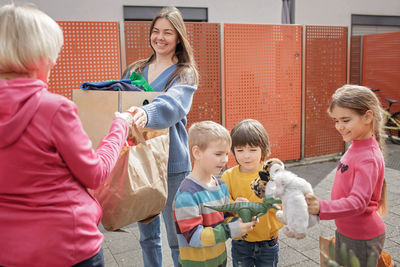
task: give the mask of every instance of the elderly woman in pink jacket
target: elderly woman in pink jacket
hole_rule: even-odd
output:
[[[35,8],[11,4],[0,7],[0,266],[105,266],[101,247],[103,236],[97,227],[102,214],[101,208],[95,199],[88,193],[87,188],[95,188],[102,184],[114,166],[127,136],[132,117],[129,113],[116,113],[109,132],[95,152],[92,148],[92,144],[82,127],[74,103],[62,96],[48,92],[47,83],[49,73],[55,63],[63,42],[63,34],[58,24],[44,13]]]

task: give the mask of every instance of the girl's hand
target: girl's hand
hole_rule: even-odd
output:
[[[318,215],[320,211],[320,207],[318,199],[312,194],[308,193],[310,194],[306,194],[305,196],[308,207],[308,211],[309,213],[314,215]]]
[[[257,220],[255,216],[254,216],[252,221],[250,222],[245,223],[240,219],[239,218],[239,223],[240,229],[242,236],[249,232],[249,231],[253,230],[254,226],[259,222],[258,217]]]
[[[146,112],[141,108],[139,107],[133,106],[127,110],[133,115],[133,122],[136,126],[139,130],[140,129],[144,128],[147,124],[148,119],[147,116]]]
[[[248,199],[247,199],[243,197],[239,197],[235,199],[235,202],[249,202]]]

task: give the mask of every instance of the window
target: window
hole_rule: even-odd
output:
[[[361,35],[379,33],[389,32],[400,31],[400,16],[389,16],[367,15],[357,15],[353,14],[351,18],[352,28],[352,35]]]
[[[147,21],[151,21],[158,13],[163,7],[159,6],[123,6],[124,20]],[[200,7],[176,7],[181,11],[184,21],[201,22],[208,22],[208,8]]]

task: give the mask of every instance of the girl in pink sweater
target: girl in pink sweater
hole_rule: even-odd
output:
[[[102,213],[101,208],[98,203],[88,192],[87,188],[95,189],[103,183],[114,167],[120,151],[127,137],[129,125],[133,119],[129,113],[118,113],[113,121],[108,135],[104,138],[96,151],[92,150],[92,144],[82,127],[75,104],[63,96],[50,93],[47,89],[47,82],[50,71],[55,64],[58,54],[63,44],[63,34],[58,24],[44,13],[32,7],[11,4],[0,7],[0,266],[14,267],[19,266],[43,267],[90,266],[102,267],[104,263],[101,247],[103,236],[98,227]]]
[[[340,262],[339,249],[342,243],[346,244],[347,249],[352,249],[360,261],[361,266],[365,266],[369,255],[374,252],[378,259],[384,245],[385,235],[385,226],[381,216],[386,213],[386,184],[384,178],[384,171],[385,165],[382,150],[384,143],[382,135],[383,129],[383,115],[379,100],[371,90],[362,86],[346,85],[336,90],[332,97],[332,101],[328,110],[330,116],[334,119],[336,128],[346,142],[352,142],[351,146],[339,161],[333,186],[331,192],[331,201],[318,200],[314,195],[306,195],[310,214],[319,214],[320,220],[329,220],[334,219],[337,227],[335,249],[336,261],[342,265],[349,267],[348,263]]]

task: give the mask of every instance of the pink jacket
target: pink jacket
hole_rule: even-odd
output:
[[[328,201],[320,200],[320,219],[323,220],[335,219],[338,232],[353,239],[365,240],[377,237],[385,232],[385,226],[383,221],[377,213],[378,203],[381,197],[381,193],[384,177],[384,159],[377,142],[374,137],[363,140],[354,141],[339,163],[331,193],[331,200]]]
[[[77,109],[74,103],[62,96],[47,92],[47,84],[37,79],[19,78],[11,80],[0,80],[0,264],[8,267],[17,266],[70,266],[89,258],[99,251],[104,237],[97,228],[102,214],[101,208],[95,199],[88,193],[87,188],[96,188],[102,184],[114,166],[128,133],[128,126],[125,120],[118,118],[114,119],[109,133],[104,139],[95,152],[92,148],[92,144],[82,126],[77,114]]]

